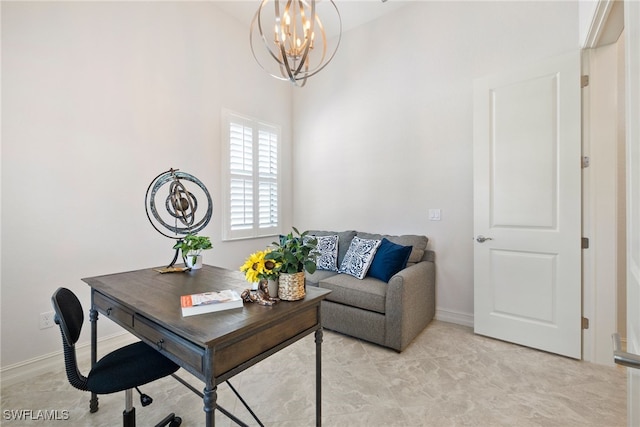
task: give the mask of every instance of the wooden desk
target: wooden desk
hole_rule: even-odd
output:
[[[180,295],[235,288],[239,292],[249,287],[240,272],[205,265],[202,269],[190,272],[161,274],[151,269],[146,269],[81,279],[91,287],[91,309],[92,363],[96,362],[98,312],[103,314],[153,347],[204,382],[203,400],[207,426],[214,426],[214,413],[217,397],[217,385],[309,334],[315,331],[316,353],[316,425],[321,425],[321,350],[322,334],[320,314],[320,303],[331,291],[308,286],[304,300],[292,302],[283,301],[270,307],[246,303],[242,309],[232,310],[187,317],[181,316]],[[91,405],[91,411],[97,410],[97,398],[93,395]]]

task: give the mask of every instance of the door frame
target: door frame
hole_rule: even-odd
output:
[[[637,245],[637,232],[640,227],[640,218],[637,205],[640,182],[638,178],[640,170],[640,124],[637,120],[640,109],[640,3],[625,1],[625,45],[626,107],[627,121],[625,126],[627,151],[627,279],[627,351],[640,355],[640,261],[640,254]],[[640,424],[640,369],[627,368],[628,383],[627,390],[628,412],[628,426],[636,426]]]
[[[598,125],[591,120],[596,113],[592,112],[591,93],[597,78],[595,74],[587,87],[583,88],[583,112],[583,156],[590,158],[592,166],[583,169],[583,236],[590,239],[590,248],[583,251],[583,317],[589,319],[589,328],[583,330],[583,359],[590,362],[608,365],[614,365],[611,353],[611,333],[618,331],[618,311],[617,306],[618,294],[616,269],[617,259],[615,254],[606,258],[599,256],[599,252],[611,249],[616,239],[608,234],[617,218],[611,218],[611,212],[598,208],[597,203],[603,196],[602,192],[598,193],[598,184],[603,168],[615,164],[615,160],[598,157],[598,151],[602,152],[602,141],[597,137],[592,138],[592,129]],[[590,63],[593,53],[591,49],[600,47],[615,42],[615,34],[623,28],[622,4],[612,0],[599,0],[583,47],[582,64],[582,75],[591,75]],[[602,165],[605,160],[608,164]]]

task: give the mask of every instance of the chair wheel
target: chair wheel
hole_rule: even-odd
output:
[[[173,421],[171,421],[170,425],[169,423],[169,427],[177,427],[181,425],[182,424],[182,420],[181,418],[176,416]]]

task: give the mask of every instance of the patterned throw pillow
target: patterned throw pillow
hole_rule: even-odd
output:
[[[339,273],[346,273],[363,280],[370,266],[375,255],[376,251],[382,240],[368,239],[362,239],[356,236],[355,236],[352,241],[339,269]]]
[[[328,236],[310,236],[317,240],[316,252],[318,253],[316,261],[317,269],[322,270],[337,271],[338,269],[337,263],[338,253],[338,242],[339,240],[338,235],[330,235]]]

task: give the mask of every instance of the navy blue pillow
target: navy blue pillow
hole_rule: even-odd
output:
[[[372,263],[368,272],[368,276],[376,278],[387,283],[393,275],[405,268],[412,250],[412,246],[404,246],[393,243],[387,239],[383,238],[380,245],[377,250]]]

